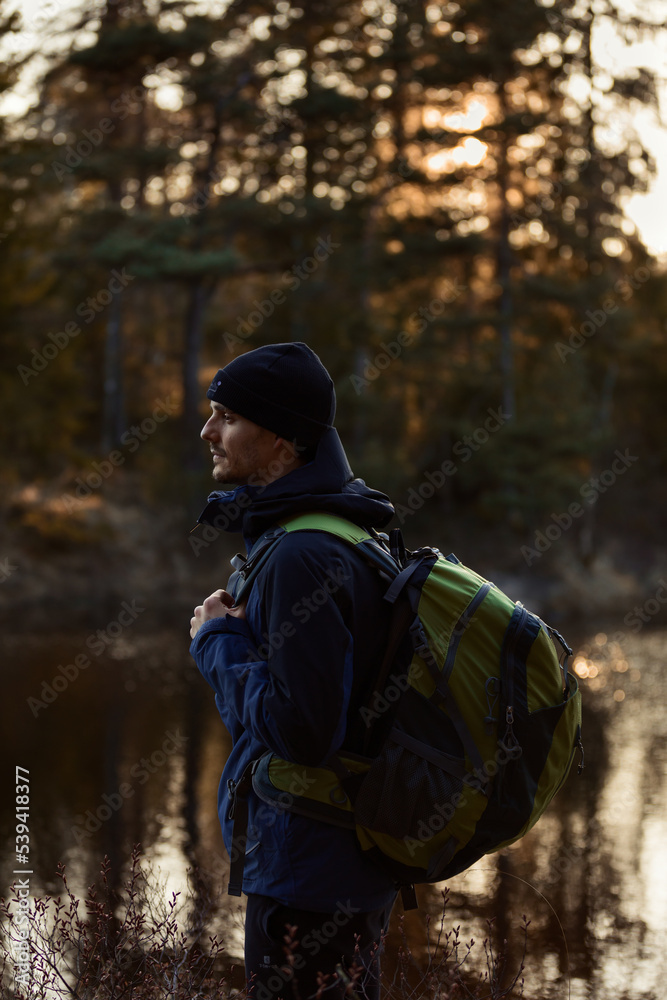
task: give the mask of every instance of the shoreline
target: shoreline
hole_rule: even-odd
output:
[[[39,495],[37,488],[24,488],[9,506],[0,536],[0,619],[18,626],[25,617],[28,630],[63,621],[69,629],[94,624],[125,602],[142,601],[156,621],[176,615],[191,615],[191,609],[214,590],[225,585],[232,571],[230,559],[243,543],[239,535],[223,535],[193,547],[191,533],[196,517],[183,505],[153,508],[148,500],[125,496],[110,498],[94,497],[74,515],[64,514],[54,499]],[[584,561],[577,555],[575,538],[566,537],[527,568],[520,546],[504,526],[491,528],[448,521],[424,521],[411,527],[409,544],[434,544],[446,554],[452,546],[460,559],[517,601],[558,627],[559,622],[615,621],[616,628],[632,630],[637,625],[667,620],[667,551],[624,534],[600,533],[601,542],[595,555]]]

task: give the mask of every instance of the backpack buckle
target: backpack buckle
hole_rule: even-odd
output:
[[[389,539],[388,537],[390,552],[392,557],[401,569],[405,566],[407,559],[407,553],[406,549],[400,528],[393,528],[389,533]]]
[[[424,659],[426,654],[430,654],[430,649],[424,628],[420,620],[417,617],[409,629],[411,637],[414,651]]]
[[[227,790],[229,802],[228,819],[232,820],[234,816],[235,798],[235,791],[237,783],[234,779],[230,778],[227,782]]]

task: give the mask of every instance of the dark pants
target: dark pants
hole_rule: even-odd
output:
[[[381,933],[388,927],[391,906],[364,913],[343,899],[333,913],[320,913],[287,906],[268,896],[248,894],[245,929],[246,976],[249,982],[249,996],[255,1000],[307,1000],[319,995],[325,1000],[339,1000],[344,997],[346,988],[351,980],[355,984],[353,996],[367,1000],[379,1000],[379,958]]]

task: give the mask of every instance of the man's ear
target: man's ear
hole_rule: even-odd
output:
[[[276,453],[282,456],[282,460],[293,460],[300,464],[304,464],[299,452],[299,450],[293,441],[282,437],[277,436],[273,448]]]

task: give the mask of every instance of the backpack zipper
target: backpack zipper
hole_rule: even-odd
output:
[[[515,652],[519,636],[523,630],[529,611],[518,601],[515,610],[520,609],[519,614],[514,620],[515,624],[510,634],[504,657],[504,664],[501,664],[501,679],[504,672],[506,706],[505,713],[506,730],[503,738],[498,740],[499,747],[507,753],[510,760],[518,759],[523,751],[514,733],[514,686]]]

